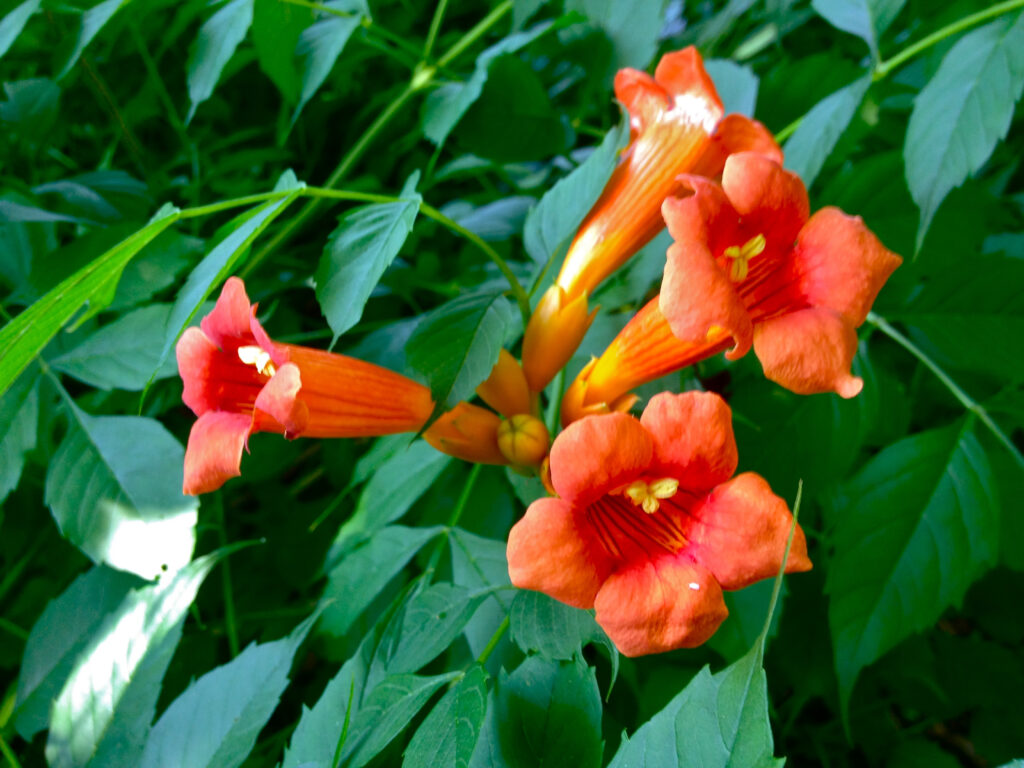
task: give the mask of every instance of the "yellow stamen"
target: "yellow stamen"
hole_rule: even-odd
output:
[[[258,346],[244,346],[238,348],[238,357],[245,365],[254,365],[260,374],[272,377],[276,372],[276,367],[271,361],[270,354]]]
[[[678,489],[679,481],[673,478],[664,478],[648,483],[643,480],[638,480],[625,487],[622,492],[635,504],[642,507],[646,513],[652,514],[659,509],[661,499],[668,499],[675,495]]]
[[[749,270],[749,260],[759,255],[765,250],[766,240],[763,234],[759,234],[748,241],[742,246],[732,246],[725,249],[724,256],[732,260],[730,272],[730,279],[734,282],[739,282],[747,278]]]

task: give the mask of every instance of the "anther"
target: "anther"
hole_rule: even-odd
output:
[[[675,495],[678,489],[679,481],[673,478],[664,478],[648,483],[643,480],[638,480],[625,487],[622,492],[636,505],[641,506],[646,513],[651,514],[657,512],[660,506],[660,500],[668,499]]]
[[[238,348],[238,357],[245,365],[253,365],[261,375],[272,376],[276,373],[276,368],[271,359],[270,354],[258,346],[244,346]]]
[[[726,248],[723,255],[732,260],[730,271],[730,279],[734,282],[745,280],[749,272],[749,260],[759,255],[765,250],[766,240],[763,234],[759,234],[749,240],[742,246],[733,246]]]

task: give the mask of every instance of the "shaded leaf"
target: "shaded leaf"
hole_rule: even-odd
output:
[[[159,422],[148,418],[129,416],[89,416],[73,404],[69,406],[70,428],[47,471],[45,498],[64,537],[93,559],[150,579],[181,568],[190,560],[195,542],[198,499],[182,495],[184,449]]]
[[[252,23],[253,41],[261,70],[269,76],[289,105],[298,101],[300,78],[294,55],[301,33],[312,23],[313,15],[310,9],[278,0],[255,0]]]
[[[18,37],[30,18],[37,12],[43,0],[25,0],[9,12],[0,22],[0,58],[4,55]]]
[[[254,0],[229,0],[202,25],[191,49],[187,68],[190,106],[185,123],[190,122],[198,106],[212,95],[224,68],[247,33],[253,20]]]
[[[911,194],[922,213],[916,241],[919,249],[936,210],[950,190],[964,182],[968,176],[980,169],[1009,128],[1015,105],[1024,90],[1024,12],[1003,17],[962,37],[945,56],[938,70],[916,98],[908,126],[904,151],[907,180]]]
[[[51,704],[63,687],[80,652],[92,639],[97,629],[122,602],[131,589],[139,587],[142,583],[137,577],[103,566],[96,566],[80,576],[59,596],[50,601],[33,626],[26,644],[19,675],[14,715],[17,731],[26,741],[47,727]]]
[[[84,11],[74,45],[66,63],[58,75],[57,79],[63,78],[77,62],[83,51],[119,9],[130,0],[104,0],[98,4]]]
[[[510,584],[506,554],[505,542],[481,537],[460,529],[454,529],[449,536],[452,561],[453,583],[475,589],[491,588]],[[473,655],[481,654],[488,642],[509,611],[512,601],[511,592],[498,591],[485,600],[465,630],[466,637]]]
[[[304,107],[324,82],[354,31],[359,27],[363,17],[368,15],[364,0],[335,0],[324,4],[337,10],[352,13],[350,17],[329,16],[314,23],[302,32],[295,51],[300,60],[300,87],[298,103],[292,117],[293,125]]]
[[[875,59],[879,59],[879,39],[895,19],[905,4],[907,0],[812,0],[812,7],[831,24],[838,29],[859,37],[867,43]]]
[[[657,49],[657,41],[661,29],[665,0],[569,0],[566,4],[566,11],[576,10],[581,12],[598,27],[602,29],[612,42],[615,53],[615,68],[630,67],[641,69],[646,68]]]
[[[0,503],[16,487],[21,476],[26,453],[34,448],[36,444],[39,415],[39,374],[33,370],[22,374],[8,391],[0,397]]]
[[[474,665],[456,685],[449,689],[421,724],[412,738],[405,752],[403,768],[467,768],[476,744],[486,712],[487,694],[486,686],[487,674],[482,667]]]
[[[967,422],[962,425],[920,433],[892,445],[873,458],[846,487],[839,504],[834,536],[835,554],[827,585],[831,597],[829,614],[841,700],[844,710],[860,670],[906,637],[931,625],[949,605],[959,603],[969,585],[997,561],[998,554],[999,510],[988,460]]]
[[[129,768],[137,765],[144,746],[144,740],[155,711],[161,681],[180,638],[185,615],[203,581],[222,553],[215,553],[198,559],[159,583],[134,590],[123,601],[115,613],[110,614],[79,655],[68,679],[52,706],[46,756],[51,768],[74,768],[87,765],[105,768]]]
[[[727,59],[709,59],[704,62],[707,73],[711,76],[725,109],[726,114],[737,113],[753,118],[757,101],[759,79],[750,67]]]

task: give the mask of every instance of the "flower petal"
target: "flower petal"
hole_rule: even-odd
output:
[[[725,355],[730,359],[738,359],[749,350],[753,334],[751,320],[729,277],[718,264],[706,246],[698,241],[676,243],[669,247],[660,298],[660,309],[675,336],[685,342],[702,343],[718,337],[723,328],[734,338],[735,346]]]
[[[684,518],[689,544],[685,552],[712,572],[724,590],[740,589],[763,579],[775,577],[779,569],[792,521],[792,516],[785,501],[774,494],[766,481],[755,473],[744,473],[717,487],[700,503],[688,511]],[[804,532],[797,526],[786,567],[786,573],[805,571],[812,567],[807,555]]]
[[[295,364],[287,363],[282,366],[270,379],[262,389],[255,402],[255,409],[267,414],[284,427],[285,438],[292,439],[299,436],[305,429],[309,421],[309,409],[307,404],[296,399],[302,385],[299,368]]]
[[[714,393],[692,391],[679,394],[661,393],[651,399],[641,417],[641,423],[654,440],[654,466],[658,467],[656,474],[663,473],[678,480],[681,488],[692,491],[704,492],[729,479],[736,470],[738,459],[730,408],[721,397]]]
[[[232,276],[225,283],[213,310],[201,320],[200,328],[218,348],[225,349],[225,342],[230,341],[228,351],[234,355],[234,348],[251,342],[253,338],[250,328],[251,306],[242,280]]]
[[[682,648],[695,647],[706,642],[728,615],[720,587],[707,569],[683,557],[665,556],[654,561],[647,561],[619,570],[605,581],[595,599],[596,619],[622,654],[632,657]]]
[[[810,394],[834,391],[844,398],[851,398],[859,393],[863,385],[863,381],[849,372],[857,347],[856,331],[847,320],[831,310],[818,308],[808,308],[766,320],[754,326],[754,351],[761,363],[767,378],[798,394]]]
[[[712,79],[705,70],[701,56],[694,46],[689,46],[681,50],[668,53],[662,56],[656,68],[654,79],[674,100],[678,107],[683,100],[705,114],[696,121],[705,124],[709,134],[725,112]]]
[[[211,411],[201,415],[191,429],[185,455],[183,493],[191,495],[197,495],[218,489],[229,479],[240,475],[241,454],[249,434],[252,421],[251,417],[245,414]]]
[[[722,185],[733,206],[742,218],[746,238],[763,234],[770,249],[788,253],[809,216],[809,200],[805,186],[798,175],[786,170],[777,162],[756,152],[744,152],[728,156],[722,176]]]
[[[625,68],[618,71],[614,80],[614,90],[616,98],[629,111],[631,131],[635,134],[642,132],[647,125],[656,120],[658,115],[669,107],[671,97],[648,73],[630,68]]]
[[[199,417],[205,412],[216,409],[217,400],[208,389],[208,381],[211,371],[215,365],[217,356],[222,354],[214,343],[199,328],[191,327],[185,330],[175,347],[179,373],[183,382],[182,401]]]
[[[611,569],[611,565],[600,546],[592,542],[590,532],[581,527],[571,505],[562,499],[543,498],[533,502],[522,519],[513,526],[509,534],[507,552],[509,572],[512,583],[518,587],[542,592],[569,605],[584,609],[593,608],[595,595]]]
[[[755,152],[765,156],[780,164],[783,162],[783,154],[772,133],[761,123],[739,114],[731,114],[724,117],[718,124],[707,149],[692,173],[713,178],[721,177],[727,158],[733,154],[743,152]]]
[[[727,247],[743,243],[743,235],[740,229],[740,218],[721,185],[701,176],[690,174],[685,174],[677,177],[681,188],[692,190],[692,195],[666,198],[662,205],[662,214],[671,236],[677,242],[695,241],[705,244],[713,255],[720,255]]]
[[[550,459],[552,484],[562,498],[574,505],[585,506],[611,490],[634,479],[649,466],[653,453],[653,441],[638,420],[621,412],[587,417],[572,424],[557,436],[552,447]]]
[[[829,207],[818,211],[807,222],[798,235],[793,257],[793,265],[799,276],[801,290],[810,305],[829,308],[839,313],[856,328],[863,323],[876,297],[887,279],[903,261],[899,256],[885,248],[876,236],[864,224],[861,218],[847,215],[837,208]]]

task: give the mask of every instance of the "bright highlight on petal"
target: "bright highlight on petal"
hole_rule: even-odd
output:
[[[780,567],[792,518],[784,501],[773,494],[765,481],[749,472],[729,481],[737,462],[728,406],[715,393],[689,392],[677,395],[663,393],[652,398],[640,421],[621,413],[591,416],[570,424],[555,440],[549,457],[552,481],[561,498],[536,500],[510,532],[507,553],[511,582],[522,588],[537,590],[580,608],[596,608],[596,619],[622,653],[634,656],[699,645],[707,640],[727,616],[722,589],[736,589],[775,574]],[[798,526],[786,566],[787,572],[809,570],[805,538]]]

